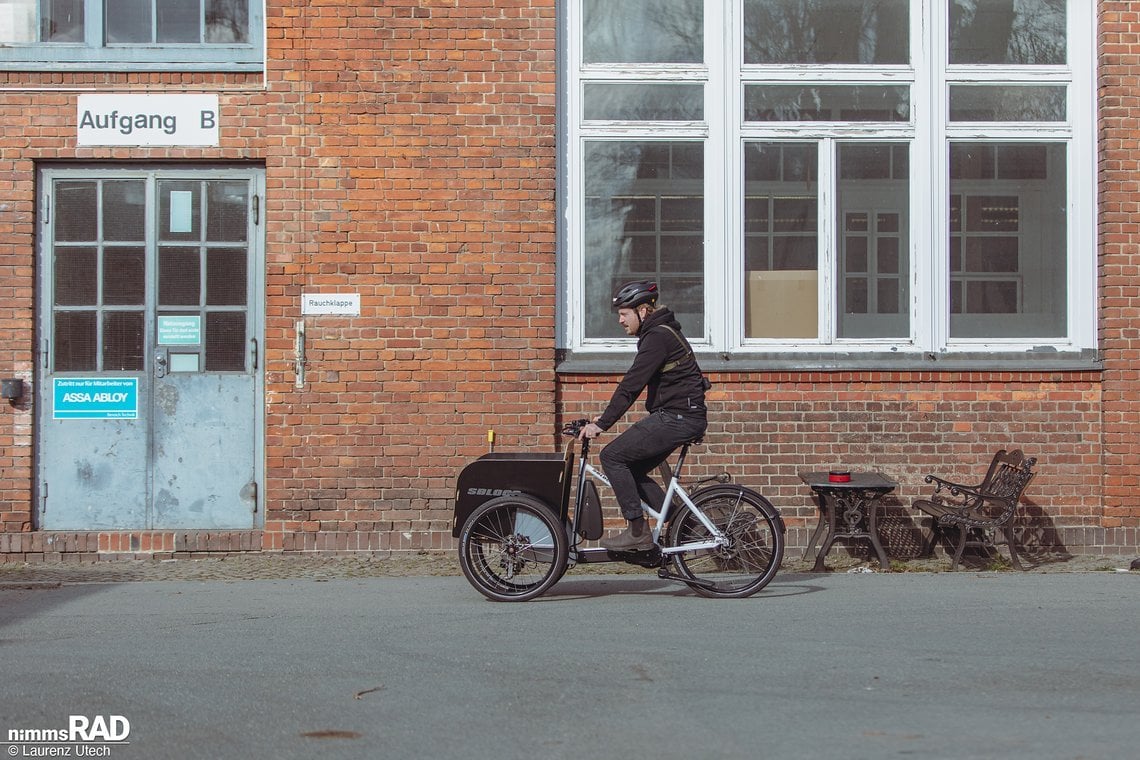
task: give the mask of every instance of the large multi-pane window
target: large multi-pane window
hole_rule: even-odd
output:
[[[824,352],[928,357],[943,352],[1082,355],[1095,345],[1093,4],[1076,0],[585,0],[563,4],[566,45],[565,207],[563,344],[579,351],[619,350],[628,345],[608,305],[614,286],[631,279],[654,279],[693,340],[721,353]]]
[[[0,0],[0,68],[94,69],[169,66],[185,69],[251,70],[262,66],[262,0]]]

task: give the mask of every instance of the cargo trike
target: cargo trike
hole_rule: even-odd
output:
[[[458,477],[453,535],[460,539],[459,558],[463,574],[478,591],[495,601],[525,601],[539,596],[551,588],[571,566],[600,562],[624,562],[656,570],[660,578],[682,582],[705,597],[740,598],[754,594],[773,580],[783,559],[785,526],[777,509],[760,493],[733,482],[726,473],[699,482],[691,494],[681,485],[680,475],[691,446],[701,442],[700,438],[683,443],[673,469],[663,464],[660,471],[667,485],[661,510],[641,504],[652,526],[653,548],[629,553],[584,545],[600,538],[603,532],[602,508],[597,483],[610,487],[605,475],[588,461],[591,441],[581,440],[576,480],[574,476],[575,443],[587,419],[567,424],[561,432],[572,439],[563,453],[489,453],[468,464]]]

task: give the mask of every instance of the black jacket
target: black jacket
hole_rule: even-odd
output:
[[[615,391],[606,409],[596,423],[602,430],[607,430],[618,421],[633,404],[642,391],[647,388],[646,407],[650,412],[661,410],[683,414],[705,414],[705,380],[688,344],[683,338],[679,340],[664,324],[680,333],[681,327],[670,309],[662,307],[651,313],[644,321],[638,335],[637,356]]]

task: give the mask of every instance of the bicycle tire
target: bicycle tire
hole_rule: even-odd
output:
[[[567,567],[569,546],[566,530],[562,522],[549,507],[537,499],[524,495],[495,497],[480,506],[468,517],[461,530],[459,556],[461,568],[468,581],[483,595],[495,601],[526,601],[543,594],[562,577]]]
[[[687,551],[675,554],[672,559],[677,573],[699,595],[716,598],[743,598],[758,592],[774,578],[782,562],[784,550],[784,525],[778,512],[766,498],[752,490],[738,486],[712,487],[694,495],[694,503],[731,541],[727,547]],[[680,546],[690,542],[708,540],[709,530],[686,505],[672,521],[668,538],[670,546]]]

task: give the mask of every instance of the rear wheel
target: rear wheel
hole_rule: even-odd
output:
[[[784,549],[783,523],[776,509],[761,494],[739,487],[711,488],[694,496],[694,504],[729,539],[726,546],[680,552],[673,557],[677,573],[690,581],[690,586],[699,594],[710,597],[742,598],[756,593],[774,578],[782,561]],[[669,533],[669,546],[708,541],[712,534],[695,513],[686,507],[672,521]]]
[[[490,599],[498,601],[523,601],[535,598],[550,588],[565,572],[568,559],[568,540],[564,526],[551,509],[536,499],[523,495],[498,497],[484,503],[469,516],[461,531],[459,558],[464,575],[473,586]]]

